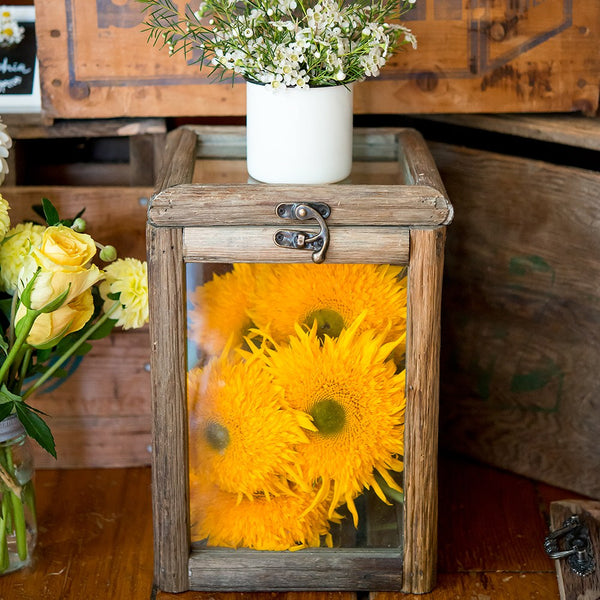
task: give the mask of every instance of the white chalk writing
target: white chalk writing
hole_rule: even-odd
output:
[[[32,69],[26,66],[26,64],[21,62],[15,62],[9,63],[8,58],[4,57],[0,62],[0,73],[6,74],[9,73],[19,73],[25,75],[31,73]]]

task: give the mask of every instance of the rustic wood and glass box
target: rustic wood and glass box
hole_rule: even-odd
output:
[[[355,131],[355,164],[350,178],[338,184],[313,186],[269,185],[249,181],[245,169],[243,128],[180,128],[169,134],[163,172],[148,210],[148,246],[153,424],[153,491],[156,584],[164,591],[400,590],[407,592],[428,592],[435,582],[437,525],[437,443],[440,307],[445,229],[453,212],[432,159],[420,135],[410,128]]]

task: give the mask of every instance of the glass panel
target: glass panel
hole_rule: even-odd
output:
[[[406,171],[405,147],[393,134],[371,135],[355,128],[354,139],[354,158],[351,175],[338,185],[376,184],[387,185],[409,185],[413,183]],[[229,184],[252,183],[247,171],[245,156],[245,137],[232,134],[204,132],[200,133],[200,155],[196,161],[193,177],[193,183]]]
[[[187,382],[190,443],[190,505],[192,541],[214,546],[276,550],[300,549],[306,547],[401,547],[402,484],[405,387],[404,355],[406,339],[406,267],[383,265],[313,264],[193,264],[187,264],[188,367]]]

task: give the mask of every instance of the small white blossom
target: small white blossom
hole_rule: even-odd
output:
[[[345,2],[338,0],[306,0],[298,11],[297,0],[263,0],[260,4],[243,3],[233,0],[202,0],[196,12],[174,17],[172,29],[165,28],[164,18],[155,17],[155,39],[164,35],[163,42],[172,54],[183,48],[185,55],[193,51],[201,53],[203,63],[248,79],[262,83],[274,89],[285,86],[301,88],[324,85],[336,85],[378,76],[388,59],[402,46],[416,47],[416,39],[411,30],[397,23],[403,11],[412,7],[416,0],[384,0]],[[146,0],[159,3],[164,0]],[[152,17],[147,25],[153,26]]]
[[[7,6],[2,6],[0,9],[0,47],[7,47],[19,44],[24,39],[25,30],[16,20]]]
[[[5,124],[0,121],[0,184],[3,182],[6,176],[9,172],[8,164],[6,159],[8,158],[9,154],[9,150],[12,146],[12,140],[6,130],[7,128],[6,124]]]

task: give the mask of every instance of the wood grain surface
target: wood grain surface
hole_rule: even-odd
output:
[[[405,466],[405,486],[403,592],[428,593],[435,586],[437,549],[438,498],[437,475],[439,393],[440,317],[444,255],[445,228],[430,230],[411,229],[408,283],[406,370],[407,381],[404,454]]]
[[[595,416],[599,412],[600,385],[597,375],[600,350],[600,304],[598,292],[600,247],[599,173],[528,159],[432,143],[432,150],[457,215],[448,232],[443,311],[442,421],[445,445],[496,465],[594,497],[600,497],[600,479],[598,475],[600,422]]]
[[[134,600],[357,600],[357,594],[332,592],[243,593],[187,592],[175,595],[152,589],[153,570],[150,468],[45,470],[36,474],[39,539],[33,567],[0,578],[0,599],[13,600],[104,600],[108,598]],[[440,459],[439,550],[439,571],[436,588],[428,595],[378,592],[372,600],[416,600],[420,598],[435,600],[560,600],[554,564],[544,553],[543,538],[547,535],[551,503],[558,500],[582,498],[567,491],[452,455],[442,455]]]
[[[600,15],[600,5],[590,0],[518,2],[499,0],[474,3],[451,0],[419,1],[405,19],[418,38],[418,48],[401,51],[384,68],[380,76],[355,85],[355,113],[405,114],[410,113],[528,112],[582,111],[591,116],[598,108],[600,67],[597,57]],[[134,116],[178,116],[243,115],[245,111],[245,87],[241,81],[232,87],[229,77],[221,82],[211,82],[206,71],[202,73],[179,54],[173,57],[147,43],[147,33],[143,33],[141,6],[134,2],[90,2],[86,0],[46,0],[35,7],[43,109],[51,117],[80,118]]]
[[[575,573],[569,565],[568,560],[564,558],[555,561],[560,595],[561,600],[575,600],[600,597],[600,570],[597,565],[600,558],[600,502],[588,500],[562,500],[550,504],[551,531],[556,531],[561,529],[570,517],[577,516],[581,525],[585,530],[589,545],[585,560],[593,562],[593,570],[584,576]],[[558,538],[556,548],[560,551],[572,549],[574,547],[567,544],[565,538]]]

